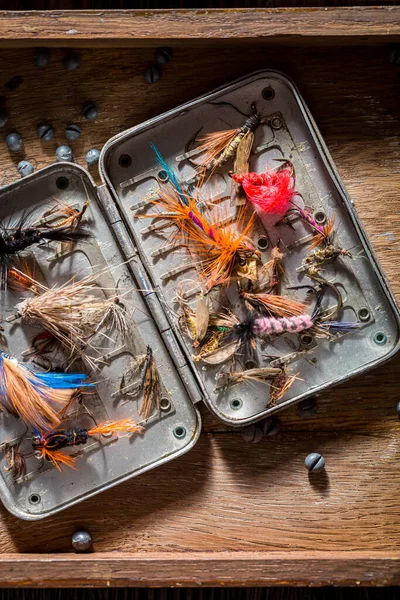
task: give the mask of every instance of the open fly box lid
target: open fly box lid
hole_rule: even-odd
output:
[[[71,163],[56,163],[0,190],[0,209],[3,226],[13,227],[24,214],[30,224],[40,218],[50,209],[67,205],[80,210],[88,198],[90,202],[82,221],[82,229],[91,236],[72,245],[52,243],[31,246],[22,253],[25,262],[35,273],[35,279],[48,287],[64,285],[73,278],[77,281],[92,273],[97,274],[92,294],[101,298],[117,296],[124,305],[127,329],[123,335],[112,328],[94,338],[93,369],[77,360],[71,370],[88,374],[96,387],[84,389],[80,400],[72,406],[66,421],[59,426],[64,429],[80,426],[89,429],[106,422],[129,418],[144,426],[144,432],[125,435],[108,435],[89,438],[86,444],[64,449],[65,453],[76,457],[75,469],[61,464],[61,473],[49,462],[34,456],[32,442],[33,431],[19,419],[6,413],[0,414],[0,497],[7,509],[20,518],[32,520],[44,518],[128,479],[181,455],[195,444],[201,429],[200,417],[182,381],[185,377],[184,361],[176,368],[166,347],[169,332],[166,323],[160,330],[155,323],[154,315],[159,309],[157,305],[147,305],[132,275],[130,264],[138,259],[122,224],[109,222],[93,181],[85,170]],[[42,328],[18,319],[10,322],[5,320],[16,313],[16,304],[27,297],[33,297],[31,292],[12,291],[9,287],[1,291],[2,349],[20,362],[24,362],[23,353]],[[147,345],[151,346],[159,376],[160,388],[160,410],[155,409],[146,420],[140,413],[144,394],[137,389]],[[38,357],[39,365],[26,358],[26,365],[38,372],[44,369],[54,370],[65,365],[66,354],[57,352]],[[10,467],[18,452],[25,457],[25,468],[13,478]]]
[[[380,267],[320,134],[295,85],[282,73],[261,70],[117,135],[104,146],[100,160],[100,170],[105,192],[110,194],[109,207],[114,211],[113,199],[134,241],[141,263],[134,263],[141,273],[144,268],[150,283],[148,289],[155,290],[209,408],[222,420],[232,426],[243,426],[379,365],[394,355],[399,347],[399,312]],[[254,132],[255,137],[249,162],[249,170],[261,173],[289,160],[295,169],[296,203],[309,207],[315,219],[322,225],[334,217],[334,247],[346,250],[334,260],[325,261],[319,273],[331,284],[323,301],[324,310],[329,313],[341,297],[342,306],[337,321],[356,323],[359,328],[347,334],[318,339],[305,331],[303,335],[287,333],[274,339],[258,341],[252,360],[246,363],[244,357],[236,356],[236,370],[271,366],[285,363],[285,377],[291,378],[291,386],[278,400],[270,394],[274,386],[261,381],[246,381],[224,388],[217,384],[232,369],[232,356],[216,365],[200,358],[182,318],[182,297],[193,312],[204,287],[195,251],[177,242],[176,228],[171,220],[146,217],[157,212],[157,190],[168,184],[168,175],[158,163],[153,148],[154,144],[184,186],[196,182],[196,140],[212,132],[240,128],[252,112],[254,106],[262,120]],[[253,242],[260,252],[262,265],[271,258],[271,249],[278,243],[284,255],[280,294],[287,295],[309,304],[311,313],[314,297],[307,286],[316,285],[306,272],[307,258],[310,254],[310,239],[314,233],[307,222],[297,216],[287,223],[271,227],[257,218],[252,235]],[[208,176],[197,199],[215,228],[230,228],[237,217],[237,208],[230,198],[232,157]],[[207,295],[210,308],[215,311],[227,308],[243,319],[243,303],[235,283],[227,287],[214,289]],[[318,247],[313,254],[313,265],[318,265]]]

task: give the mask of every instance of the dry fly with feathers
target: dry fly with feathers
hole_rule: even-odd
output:
[[[44,217],[35,222],[28,224],[26,214],[23,214],[18,224],[13,227],[5,227],[3,223],[0,224],[0,253],[1,285],[3,290],[7,282],[7,269],[13,258],[28,247],[44,242],[75,242],[87,238],[90,234],[79,229],[84,214],[89,203],[87,201],[83,206],[81,210],[77,210],[64,203],[60,203],[53,208],[46,212]],[[57,213],[57,218],[54,224],[50,223],[49,218],[53,213]]]
[[[160,413],[161,389],[160,380],[157,368],[151,347],[147,346],[146,354],[144,360],[141,371],[141,376],[139,385],[143,392],[143,398],[139,414],[145,420],[152,416],[155,409]]]
[[[215,392],[223,391],[232,386],[242,383],[251,383],[257,382],[268,383],[270,380],[270,389],[269,406],[275,405],[287,392],[297,378],[297,374],[289,376],[286,372],[284,366],[274,367],[268,367],[253,368],[242,371],[234,371],[232,370],[219,373],[216,377],[217,385]]]
[[[190,159],[200,173],[212,172],[211,173],[231,159],[235,159],[238,153],[250,154],[254,139],[254,131],[262,121],[262,117],[257,111],[255,103],[251,105],[252,114],[248,116],[242,126],[234,129],[214,132],[207,134],[202,138],[198,139],[199,145],[185,156],[188,158],[195,155],[199,157],[197,160]],[[244,144],[246,150],[241,151]]]
[[[120,385],[118,390],[112,394],[112,398],[122,395],[123,396],[139,399],[139,394],[142,393],[142,401],[139,415],[145,420],[149,419],[153,414],[155,410],[160,414],[161,390],[161,385],[158,371],[151,346],[147,346],[146,353],[135,357],[131,364],[127,374],[124,374],[121,379]],[[137,379],[138,369],[140,373],[139,379]]]
[[[209,292],[214,286],[223,285],[228,285],[235,272],[236,265],[244,265],[246,261],[254,257],[259,258],[260,254],[249,237],[253,227],[255,215],[247,216],[246,210],[242,208],[238,210],[234,221],[224,227],[219,224],[225,215],[218,214],[218,209],[210,210],[206,208],[207,202],[199,206],[199,201],[188,192],[179,181],[176,174],[165,161],[157,149],[153,146],[160,166],[167,172],[170,183],[159,188],[159,198],[152,200],[152,205],[167,211],[143,215],[141,218],[166,219],[178,226],[178,232],[174,240],[180,245],[187,246],[192,254],[196,255],[199,270],[205,281],[205,293]]]
[[[116,435],[128,435],[134,433],[140,433],[144,432],[144,428],[136,423],[131,418],[125,418],[114,422],[110,421],[90,429],[79,426],[69,429],[58,430],[44,434],[36,433],[33,437],[32,442],[36,457],[45,459],[50,462],[61,472],[61,464],[75,469],[76,457],[64,453],[63,449],[70,447],[74,447],[86,444],[90,437]]]
[[[76,396],[76,390],[83,387],[92,387],[94,384],[86,383],[87,375],[75,373],[34,372],[11,356],[0,350],[0,410],[21,418],[26,424],[40,430],[47,431],[59,425],[61,419],[60,415],[67,405],[70,405]]]
[[[100,298],[92,293],[96,287],[97,275],[92,274],[79,281],[72,279],[60,286],[48,287],[34,280],[29,276],[25,276],[24,281],[27,289],[35,293],[33,297],[24,300],[15,306],[17,312],[13,316],[8,317],[7,321],[22,319],[29,323],[41,326],[55,338],[69,353],[69,361],[81,358],[94,367],[96,362],[87,355],[85,350],[89,348],[95,349],[91,341],[96,334],[106,335],[101,330],[109,329],[120,333],[124,336],[128,333],[127,317],[125,309],[118,296],[110,298]],[[22,283],[21,276],[18,284]]]

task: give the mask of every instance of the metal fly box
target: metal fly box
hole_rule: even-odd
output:
[[[293,83],[279,72],[260,71],[148,121],[113,138],[102,150],[101,175],[131,235],[150,281],[149,291],[155,289],[207,405],[220,419],[232,426],[243,426],[378,365],[393,356],[399,344],[399,313],[376,258],[314,121]],[[276,166],[282,160],[290,160],[296,172],[296,188],[319,222],[323,223],[336,215],[337,230],[335,239],[340,247],[350,251],[352,258],[341,257],[324,266],[324,277],[339,290],[343,300],[342,319],[357,321],[361,328],[358,332],[331,340],[318,340],[308,335],[285,335],[258,348],[254,362],[261,367],[273,356],[283,357],[299,353],[290,363],[290,372],[299,376],[280,401],[270,406],[268,386],[263,383],[242,383],[219,392],[216,383],[222,368],[199,360],[179,319],[177,291],[190,303],[202,289],[194,258],[184,249],[174,247],[174,225],[169,222],[145,217],[154,212],[158,186],[166,185],[166,174],[157,163],[151,144],[156,146],[168,164],[173,166],[181,181],[190,183],[196,180],[196,171],[189,158],[197,154],[192,141],[211,132],[239,128],[251,112],[254,103],[263,121],[256,129],[250,161],[250,171],[263,172]],[[285,275],[282,282],[282,294],[287,292],[302,299],[307,292],[290,288],[311,282],[306,277],[304,260],[309,251],[310,229],[300,218],[284,226],[270,228],[257,221],[252,235],[261,253],[261,263],[266,262],[278,238],[285,255]],[[235,219],[235,209],[230,199],[232,159],[215,170],[202,189],[201,202],[208,200],[216,210],[218,227],[228,227]],[[240,310],[240,302],[234,285],[219,293],[209,299],[216,309],[227,303],[233,311]],[[335,299],[331,297],[326,299],[331,305]]]
[[[195,404],[203,399],[210,410],[230,426],[243,426],[390,359],[398,348],[398,312],[386,282],[313,120],[293,84],[284,75],[266,70],[250,76],[124,132],[110,140],[103,148],[99,166],[103,184],[97,188],[87,172],[72,163],[56,163],[1,190],[1,217],[15,223],[24,211],[35,221],[55,200],[80,208],[88,197],[91,201],[85,217],[90,238],[66,249],[47,244],[25,252],[49,287],[92,272],[98,274],[99,295],[121,293],[129,316],[129,335],[120,340],[116,334],[101,342],[102,360],[91,378],[98,384],[68,416],[68,421],[82,424],[131,417],[140,422],[140,398],[128,394],[135,380],[134,358],[145,353],[147,343],[152,348],[160,378],[161,394],[160,410],[146,420],[144,435],[96,438],[79,451],[77,470],[64,468],[61,474],[50,463],[41,465],[33,455],[27,457],[25,473],[13,481],[6,469],[10,467],[5,450],[15,447],[22,451],[30,448],[32,434],[14,417],[2,414],[2,448],[0,490],[3,503],[14,515],[27,519],[40,519],[178,456],[195,445],[202,424]],[[289,369],[295,377],[289,391],[272,405],[269,386],[262,382],[242,383],[218,390],[217,382],[225,364],[212,365],[200,360],[182,323],[178,298],[193,306],[201,289],[201,277],[189,251],[174,244],[173,228],[168,221],[161,226],[149,216],[158,188],[168,184],[168,178],[156,161],[150,143],[155,144],[183,182],[194,182],[196,173],[188,157],[189,145],[200,129],[202,133],[238,127],[254,102],[264,121],[257,127],[250,162],[251,170],[261,172],[276,165],[275,159],[290,159],[296,171],[296,187],[321,223],[335,214],[341,226],[337,234],[341,247],[350,249],[355,260],[343,257],[325,266],[324,277],[339,290],[343,301],[342,316],[357,321],[361,327],[356,332],[326,341],[307,335],[284,334],[276,340],[257,345],[251,366],[270,366],[290,356]],[[252,233],[263,263],[267,262],[278,237],[285,254],[285,275],[282,281],[282,293],[307,281],[303,266],[311,231],[300,219],[272,229],[258,220]],[[3,349],[19,359],[39,329],[6,319],[13,315],[20,295],[9,289],[2,292]],[[231,204],[229,171],[233,166],[228,162],[210,177],[202,190],[223,217],[218,226],[224,228],[235,222],[235,209]],[[235,284],[208,296],[216,311],[222,303],[240,315],[241,303]],[[300,300],[307,296],[306,288],[290,291]],[[325,299],[328,308],[336,295],[330,294]]]
[[[1,417],[1,470],[0,487],[1,499],[9,511],[21,518],[32,520],[48,516],[129,478],[170,460],[194,446],[202,426],[198,413],[183,382],[186,376],[184,362],[177,369],[172,359],[169,338],[171,334],[166,319],[156,321],[151,317],[161,312],[156,296],[147,298],[145,302],[131,273],[130,264],[139,259],[121,221],[110,217],[109,208],[87,172],[74,164],[58,162],[1,190],[1,216],[4,222],[17,222],[22,214],[29,213],[29,221],[34,221],[57,201],[79,209],[89,196],[90,204],[85,215],[85,229],[91,233],[90,237],[68,249],[52,244],[38,246],[23,254],[28,262],[34,261],[41,280],[49,287],[66,283],[74,276],[79,279],[91,273],[99,274],[96,280],[100,294],[120,294],[127,311],[129,334],[122,339],[116,334],[104,336],[99,340],[100,354],[97,368],[90,373],[96,384],[95,392],[86,393],[68,416],[67,426],[75,424],[88,428],[98,423],[131,417],[138,422],[143,421],[138,412],[140,397],[133,395],[135,381],[138,376],[134,367],[135,356],[146,354],[146,345],[151,344],[160,379],[161,391],[160,410],[145,421],[145,434],[120,437],[104,436],[72,449],[77,458],[77,469],[65,468],[60,472],[48,462],[39,461],[32,453],[32,432],[19,419],[3,413]],[[22,294],[8,289],[1,292],[2,312],[2,349],[19,360],[40,330],[36,327],[22,325],[18,320],[11,320]],[[13,480],[9,471],[10,465],[6,455],[15,450],[26,456],[24,473]],[[51,356],[51,371],[58,366],[57,356]],[[40,363],[43,368],[49,369],[45,355]]]

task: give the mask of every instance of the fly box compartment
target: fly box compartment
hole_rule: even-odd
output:
[[[117,298],[123,311],[125,331],[111,324],[94,333],[86,362],[76,361],[68,370],[88,374],[95,387],[85,388],[66,413],[59,428],[71,430],[79,437],[78,427],[91,431],[105,423],[131,419],[145,428],[139,433],[92,435],[85,444],[68,446],[63,452],[75,459],[75,468],[60,464],[62,473],[49,461],[35,455],[33,441],[36,432],[14,416],[3,412],[1,416],[0,491],[2,501],[9,511],[19,517],[31,520],[43,518],[182,454],[194,445],[200,432],[200,418],[187,392],[166,348],[169,331],[165,326],[161,334],[131,274],[130,263],[138,259],[122,224],[109,222],[102,207],[102,202],[88,173],[74,164],[59,162],[1,190],[1,216],[4,227],[15,227],[23,217],[30,223],[55,224],[66,206],[78,212],[90,200],[82,221],[82,231],[91,234],[83,241],[32,245],[18,256],[19,271],[33,273],[34,279],[47,288],[59,288],[55,302],[65,294],[65,286],[94,274],[94,283],[86,293],[99,298]],[[2,350],[36,372],[63,371],[68,365],[68,353],[49,347],[43,351],[43,327],[29,319],[21,319],[16,306],[19,302],[43,293],[44,289],[25,291],[13,286],[9,277],[7,289],[1,291],[2,313]],[[148,345],[151,349],[159,379],[159,402],[148,414],[143,416],[144,393],[140,385]],[[153,316],[159,308],[152,304],[151,309]]]
[[[133,239],[147,277],[148,293],[155,292],[160,300],[207,405],[221,420],[232,426],[243,426],[374,367],[393,356],[399,344],[399,313],[390,291],[329,154],[308,110],[293,83],[279,72],[264,71],[253,74],[119,134],[104,146],[100,162],[100,171],[107,190],[112,196]],[[197,203],[197,207],[215,231],[244,230],[253,213],[237,186],[234,193],[230,172],[235,169],[235,141],[225,160],[216,161],[203,177],[199,188],[199,164],[204,153],[198,149],[207,134],[240,128],[251,121],[251,115],[258,115],[247,169],[259,173],[291,166],[294,182],[292,209],[279,223],[271,225],[261,213],[256,218],[249,234],[259,257],[254,261],[236,261],[230,285],[222,285],[207,289],[207,279],[204,275],[204,258],[179,233],[181,225],[157,200],[171,185],[171,175]],[[268,291],[268,281],[257,279],[264,266],[264,275],[277,251],[283,255],[280,264],[279,295],[304,303],[311,316],[317,291],[324,287],[320,314],[333,315],[339,324],[330,336],[320,337],[311,330],[267,336],[252,342],[251,356],[234,343],[218,327],[202,343],[194,342],[199,298],[206,298],[209,312],[214,315],[229,314],[231,330],[245,321],[250,312],[258,309],[253,292]],[[322,247],[314,243],[318,230],[330,233]],[[165,159],[166,168],[157,160],[156,151]],[[354,329],[344,334],[345,322]],[[223,318],[216,322],[226,326]]]

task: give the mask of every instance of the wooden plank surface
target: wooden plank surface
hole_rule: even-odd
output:
[[[291,41],[296,43],[303,38],[317,38],[326,37],[339,38],[366,37],[371,40],[382,35],[393,40],[400,38],[400,6],[374,6],[368,7],[231,9],[131,10],[41,11],[0,11],[0,46],[68,45],[111,46],[151,46],[152,39],[167,40],[171,43],[185,41],[189,44],[205,45],[208,41],[252,39],[258,43],[262,40]]]
[[[108,582],[120,585],[244,585],[276,583],[398,584],[398,554],[400,534],[399,479],[399,420],[397,416],[399,358],[379,370],[334,389],[318,399],[316,414],[304,420],[295,408],[280,416],[282,432],[255,445],[244,443],[239,432],[230,432],[203,410],[204,433],[196,447],[183,457],[40,523],[21,522],[0,508],[0,580],[10,585],[104,585]],[[16,163],[25,156],[39,167],[52,163],[57,143],[64,143],[63,130],[69,121],[82,124],[83,134],[73,146],[76,161],[83,165],[85,152],[91,147],[101,147],[113,134],[254,70],[266,67],[280,69],[295,80],[312,111],[399,300],[398,266],[400,259],[400,234],[399,67],[389,64],[385,46],[329,48],[262,48],[250,44],[245,51],[232,47],[192,49],[178,46],[159,83],[151,86],[143,82],[143,71],[153,58],[154,48],[81,50],[81,68],[69,73],[62,68],[63,50],[53,49],[51,65],[42,71],[33,66],[31,49],[1,50],[1,101],[10,113],[10,121],[0,134],[0,172],[3,184],[17,178]],[[89,529],[94,539],[94,553],[69,565],[71,546],[71,534],[79,528]],[[328,461],[325,475],[310,480],[302,462],[310,451],[320,451]],[[12,129],[22,133],[26,151],[16,156],[8,152],[3,139]],[[56,141],[44,144],[35,136],[38,123],[51,122],[56,130]],[[85,100],[97,101],[100,113],[97,121],[87,122],[79,113]],[[24,566],[15,566],[21,552]]]
[[[121,553],[117,561],[112,554],[73,557],[63,554],[53,557],[37,557],[33,555],[21,557],[16,568],[14,555],[5,555],[0,562],[0,576],[3,587],[12,586],[25,587],[36,586],[38,581],[46,587],[82,586],[82,582],[97,587],[125,587],[129,586],[144,587],[151,581],[154,587],[171,586],[171,564],[176,570],[175,587],[194,587],[215,585],[222,586],[296,586],[312,584],[323,585],[360,585],[360,577],[364,585],[398,585],[400,581],[400,554],[393,556],[383,553],[358,553],[349,557],[348,553],[333,552],[329,557],[326,553],[313,552],[305,553],[269,553],[261,552],[239,553],[194,553],[185,555],[177,552],[161,553],[155,551],[152,555],[140,553],[134,557]]]

